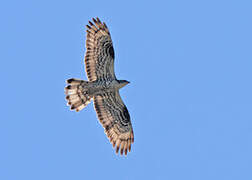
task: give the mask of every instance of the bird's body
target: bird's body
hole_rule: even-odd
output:
[[[114,148],[116,145],[116,153],[121,149],[121,154],[125,153],[127,156],[127,152],[131,150],[131,145],[134,141],[133,129],[131,123],[129,113],[120,96],[119,89],[128,84],[129,82],[125,80],[117,80],[114,71],[114,51],[110,34],[106,24],[102,22],[97,18],[93,20],[95,25],[91,22],[89,22],[87,33],[86,48],[87,49],[85,57],[86,72],[88,77],[88,81],[73,78],[67,80],[68,86],[65,88],[66,98],[72,110],[80,111],[84,108],[94,99],[94,105],[98,118],[105,130],[105,132]]]
[[[79,86],[83,89],[87,89],[87,93],[92,97],[96,96],[97,95],[105,93],[105,92],[108,93],[112,92],[117,91],[121,88],[129,83],[128,81],[124,80],[119,80],[113,79],[115,80],[99,81],[92,81],[94,82],[82,81],[86,83],[81,83],[81,86]]]

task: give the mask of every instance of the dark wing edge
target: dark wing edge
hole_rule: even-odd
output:
[[[98,118],[104,129],[105,133],[110,141],[114,148],[116,145],[116,153],[118,153],[120,148],[120,152],[121,156],[124,152],[126,156],[128,151],[130,152],[131,150],[131,145],[134,141],[134,135],[133,130],[130,119],[130,116],[127,109],[122,100],[118,91],[114,92],[111,92],[98,95],[94,97],[94,106],[97,113]]]
[[[114,70],[114,50],[109,30],[104,22],[102,23],[98,17],[92,19],[94,23],[93,24],[90,20],[88,25],[86,25],[87,29],[86,42],[86,48],[85,61],[86,71],[88,78],[89,81],[94,81],[101,78],[105,79],[107,78],[111,78],[115,79]]]

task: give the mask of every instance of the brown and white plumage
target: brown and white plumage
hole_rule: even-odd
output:
[[[88,78],[89,81],[94,81],[98,79],[102,79],[104,80],[111,79],[115,79],[114,68],[114,51],[112,42],[110,34],[108,29],[105,23],[103,23],[98,19],[100,18],[94,19],[93,17],[94,25],[90,20],[89,23],[91,25],[86,25],[87,29],[86,42],[86,52],[85,59],[86,71]]]
[[[86,49],[85,62],[88,81],[86,81],[75,79],[71,79],[67,80],[68,86],[65,88],[66,98],[72,110],[81,111],[93,98],[94,102],[94,106],[99,120],[103,127],[106,134],[110,141],[116,149],[116,153],[121,152],[119,153],[127,155],[127,152],[131,150],[131,146],[134,141],[134,136],[129,113],[120,96],[119,91],[118,90],[130,82],[123,80],[117,80],[114,71],[114,50],[110,34],[106,24],[101,22],[99,18],[93,19],[93,23],[89,21],[89,25],[87,25]]]
[[[113,146],[114,148],[116,144],[116,152],[118,152],[120,147],[122,155],[124,151],[127,156],[127,152],[131,150],[131,145],[134,141],[133,129],[132,128],[128,111],[121,98],[119,94],[119,91],[114,91],[116,92],[111,92],[100,94],[94,97],[94,105],[99,119],[105,130],[105,132]]]

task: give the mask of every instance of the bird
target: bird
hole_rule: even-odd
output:
[[[134,135],[129,113],[127,108],[123,102],[118,90],[130,83],[126,80],[117,80],[114,70],[114,63],[115,55],[111,36],[108,28],[105,22],[101,22],[99,18],[97,17],[92,19],[86,27],[86,49],[84,61],[85,63],[85,70],[87,75],[88,81],[75,78],[66,79],[65,95],[66,94],[67,105],[69,105],[71,110],[80,111],[88,105],[93,100],[95,110],[99,121],[102,126],[107,137],[115,149],[117,155],[120,150],[120,154],[125,156],[131,151],[131,147],[134,141]]]

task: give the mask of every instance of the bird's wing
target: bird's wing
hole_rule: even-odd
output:
[[[98,95],[94,97],[94,106],[97,113],[98,118],[103,127],[106,134],[113,146],[114,148],[116,145],[116,153],[118,153],[119,149],[121,154],[125,153],[127,156],[127,152],[131,150],[131,145],[134,141],[134,137],[132,125],[131,126],[130,116],[126,107],[123,102],[121,98],[118,90],[114,92],[106,92],[102,94]]]
[[[110,34],[108,29],[105,23],[102,23],[98,18],[94,19],[93,17],[93,23],[89,21],[89,25],[87,25],[86,47],[85,62],[86,67],[86,71],[88,78],[89,81],[102,80],[115,79],[114,68],[114,50]]]

